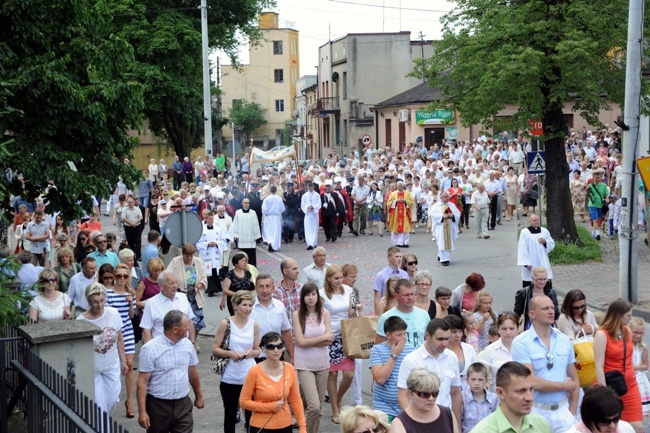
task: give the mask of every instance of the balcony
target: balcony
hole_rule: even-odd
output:
[[[340,113],[339,102],[339,97],[324,97],[322,98],[318,98],[315,110],[317,114]]]

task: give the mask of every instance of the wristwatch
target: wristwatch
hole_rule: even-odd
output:
[[[399,356],[391,353],[389,356],[395,361],[397,360],[398,357]]]

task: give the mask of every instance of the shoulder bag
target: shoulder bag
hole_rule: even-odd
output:
[[[218,375],[222,375],[224,371],[229,358],[220,357],[216,355],[212,354],[210,360],[211,368],[214,373]],[[229,318],[226,318],[227,324],[227,328],[224,335],[224,338],[220,347],[223,350],[230,350],[230,330],[231,324]]]
[[[612,389],[620,396],[624,396],[628,392],[627,385],[625,380],[626,360],[626,351],[627,341],[623,337],[623,373],[617,370],[613,370],[605,373],[606,386]]]

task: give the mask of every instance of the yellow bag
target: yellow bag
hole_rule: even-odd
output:
[[[342,343],[345,356],[349,358],[360,359],[368,359],[370,355],[370,349],[374,346],[376,338],[376,330],[379,316],[368,316],[341,320]]]
[[[583,330],[577,334],[573,344],[576,357],[576,361],[575,364],[581,387],[592,386],[596,380],[596,374],[594,353],[593,346],[593,337],[584,333],[584,330]]]

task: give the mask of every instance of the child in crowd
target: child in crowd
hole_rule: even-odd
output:
[[[488,332],[488,339],[490,344],[494,343],[500,339],[500,336],[497,324],[495,323],[490,326]]]
[[[462,433],[468,433],[483,419],[495,411],[499,403],[499,399],[496,394],[486,389],[488,381],[488,371],[487,367],[479,362],[471,364],[468,368],[466,380],[470,386],[462,392],[463,402],[463,406],[461,428]]]
[[[645,323],[643,319],[638,317],[633,317],[629,323],[629,326],[632,333],[632,339],[634,346],[633,361],[633,365],[640,392],[643,411],[646,415],[650,414],[650,381],[647,375],[649,365],[648,356],[648,346],[642,341],[645,334]]]
[[[620,207],[617,210],[617,204],[620,206],[620,203],[617,203],[620,198],[615,194],[611,194],[609,198],[608,210],[608,214],[609,232],[610,237],[614,237],[618,232],[616,223],[615,219],[617,218],[617,214],[620,214]]]
[[[479,351],[478,340],[479,342],[479,333],[475,329],[475,319],[473,313],[464,310],[461,314],[465,324],[465,329],[466,343],[472,346],[478,353]]]
[[[478,292],[474,309],[473,309],[475,321],[475,327],[479,334],[479,349],[482,350],[489,345],[488,335],[489,327],[497,321],[497,317],[492,307],[493,299],[491,295],[485,289]]]

